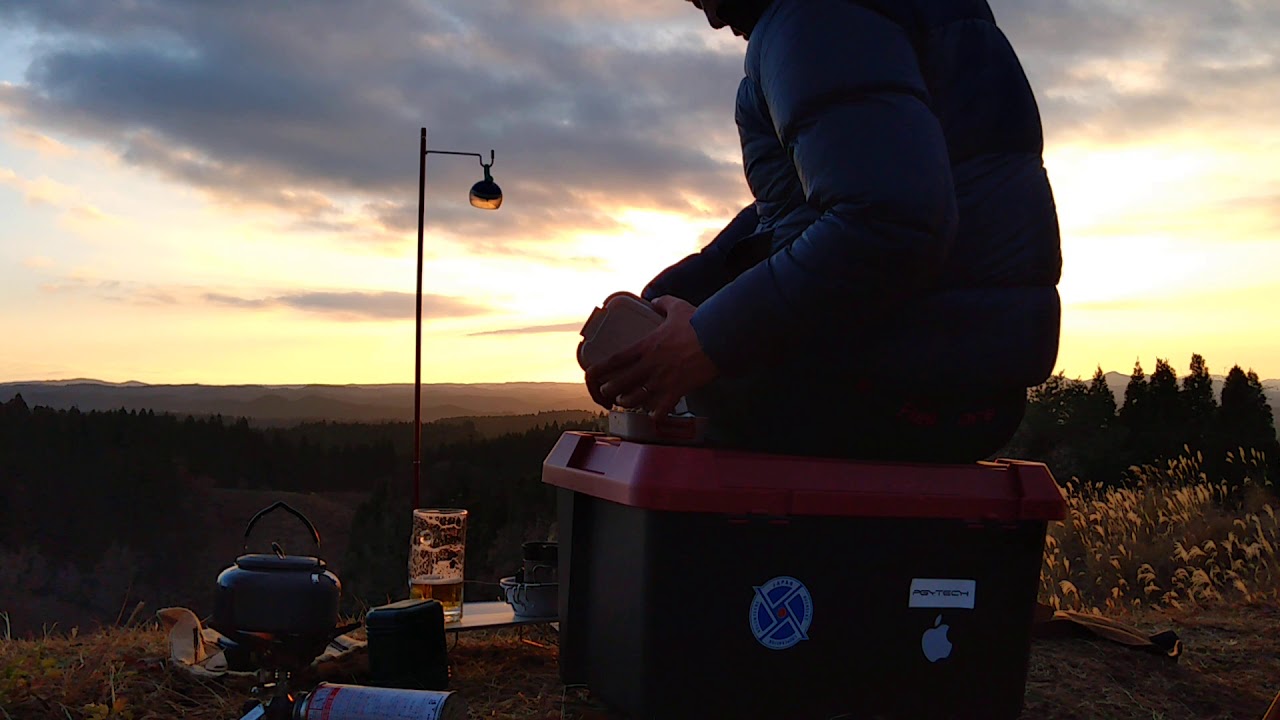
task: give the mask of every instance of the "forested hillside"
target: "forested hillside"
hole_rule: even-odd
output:
[[[0,404],[0,612],[6,612],[15,632],[33,632],[56,621],[63,626],[111,623],[143,600],[151,610],[166,604],[182,604],[206,613],[217,573],[240,553],[244,525],[255,511],[282,497],[312,516],[324,539],[323,554],[345,582],[350,609],[365,603],[364,588],[401,592],[405,573],[412,448],[412,423],[354,424],[311,423],[284,429],[255,429],[244,419],[178,417],[146,411],[81,412],[28,406],[20,396]],[[467,576],[491,581],[505,556],[492,550],[500,538],[516,538],[532,527],[545,534],[553,511],[542,498],[537,469],[546,450],[566,427],[594,427],[598,420],[591,415],[577,412],[500,418],[462,418],[424,426],[425,501],[458,504],[472,509]],[[293,519],[283,514],[263,522],[253,535],[259,549],[278,536],[290,553],[316,553]],[[381,557],[369,551],[384,540],[361,530],[356,545],[349,544],[353,520],[394,524],[400,538]],[[369,581],[372,566],[396,581],[385,588]]]
[[[307,423],[285,428],[259,428],[243,418],[172,416],[147,410],[83,411],[30,406],[18,395],[0,405],[0,608],[17,632],[34,632],[55,621],[64,626],[114,622],[142,601],[150,608],[178,603],[206,613],[215,576],[240,552],[244,524],[255,511],[282,497],[310,514],[326,540],[322,552],[343,580],[349,609],[404,597],[410,515],[412,423]],[[1149,377],[1137,366],[1120,404],[1116,402],[1100,369],[1091,382],[1056,376],[1030,392],[1027,414],[1015,438],[997,455],[1045,461],[1064,486],[1076,479],[1097,489],[1139,487],[1160,476],[1163,484],[1208,485],[1226,503],[1247,483],[1268,493],[1280,459],[1273,415],[1256,375],[1236,367],[1217,389],[1197,355],[1181,380],[1168,361],[1159,360]],[[555,536],[554,493],[540,482],[540,464],[558,436],[567,428],[603,429],[603,416],[578,412],[444,420],[424,426],[423,504],[468,508],[467,597],[496,598],[494,582],[517,567],[521,542]],[[316,552],[285,514],[262,525],[260,544],[279,536],[290,553]],[[1175,471],[1142,471],[1143,464]]]

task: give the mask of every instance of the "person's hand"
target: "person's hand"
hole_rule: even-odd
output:
[[[708,383],[718,375],[718,369],[702,349],[690,320],[695,310],[694,306],[678,298],[665,296],[653,301],[653,306],[666,317],[660,326],[638,342],[586,370],[586,383],[594,401],[608,409],[616,405],[649,410],[654,417],[662,418],[672,411],[681,398]]]

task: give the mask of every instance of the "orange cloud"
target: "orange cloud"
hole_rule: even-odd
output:
[[[24,177],[9,168],[0,168],[0,184],[6,185],[13,188],[23,195],[24,201],[30,205],[62,206],[74,200],[79,194],[75,188],[44,176],[33,179]]]
[[[11,142],[18,146],[34,151],[42,155],[58,157],[69,157],[75,152],[71,147],[49,136],[25,127],[15,127],[9,131],[8,136]]]

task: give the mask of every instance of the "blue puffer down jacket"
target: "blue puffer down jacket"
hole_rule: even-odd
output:
[[[1038,108],[1020,63],[983,0],[736,0],[761,6],[749,25],[749,40],[736,111],[747,182],[756,200],[704,250],[668,269],[644,290],[647,298],[673,293],[699,306],[692,321],[704,350],[726,377],[765,374],[778,379],[793,374],[867,377],[908,384],[917,392],[996,392],[1036,385],[1048,377],[1056,362],[1060,324],[1060,243],[1055,205],[1042,159],[1043,138]]]

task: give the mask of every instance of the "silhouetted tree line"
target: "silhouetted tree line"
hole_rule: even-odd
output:
[[[292,491],[360,491],[369,497],[355,512],[342,574],[349,601],[370,605],[405,597],[410,514],[412,431],[409,423],[306,423],[288,428],[255,428],[246,419],[179,417],[146,411],[90,412],[29,408],[20,396],[0,404],[0,585],[21,589],[24,578],[39,576],[40,591],[112,618],[125,591],[162,603],[168,587],[208,587],[212,577],[191,577],[190,547],[170,539],[187,534],[214,487]],[[1031,391],[1026,419],[1002,455],[1046,461],[1061,481],[1074,477],[1108,483],[1122,482],[1128,467],[1202,452],[1205,476],[1234,483],[1263,471],[1275,476],[1280,458],[1273,416],[1257,375],[1234,366],[1216,395],[1202,356],[1193,355],[1189,374],[1180,380],[1167,360],[1159,360],[1149,378],[1138,364],[1118,404],[1099,370],[1089,382],[1058,375]],[[424,428],[423,506],[465,507],[470,511],[467,558],[468,598],[497,598],[494,581],[518,568],[522,541],[555,538],[554,492],[540,482],[541,461],[565,429],[601,429],[602,415],[579,422],[547,422],[530,430],[487,437],[485,418],[431,423]],[[1264,453],[1265,463],[1242,462],[1240,448]]]
[[[298,492],[358,491],[370,497],[357,511],[343,574],[349,600],[369,603],[406,595],[412,443],[412,423],[307,423],[289,428],[255,428],[245,419],[179,417],[142,410],[87,412],[28,407],[20,395],[0,404],[0,587],[0,602],[25,593],[90,611],[99,621],[115,619],[125,595],[151,603],[200,602],[213,580],[208,562],[193,562],[192,535],[238,533],[240,528],[191,526],[213,522],[204,510],[214,487]],[[552,421],[529,431],[484,439],[485,417],[425,424],[423,503],[469,508],[468,576],[494,582],[509,560],[519,563],[519,543],[547,535],[555,516],[550,494],[540,483],[540,464],[556,438],[569,426]],[[572,427],[597,427],[597,417]],[[218,568],[232,558],[216,558]]]
[[[87,413],[30,407],[18,396],[0,406],[0,587],[8,603],[56,603],[74,618],[115,618],[126,595],[151,594],[162,586],[185,585],[189,547],[171,541],[198,512],[209,485],[182,471],[170,448],[183,426],[178,420],[139,412]]]
[[[1045,461],[1061,481],[1074,477],[1093,482],[1121,483],[1130,467],[1161,463],[1186,455],[1203,457],[1202,470],[1206,478],[1238,486],[1247,475],[1256,481],[1275,478],[1280,467],[1280,449],[1273,416],[1257,373],[1234,366],[1228,373],[1217,396],[1203,356],[1193,354],[1188,374],[1180,380],[1168,361],[1160,358],[1149,378],[1138,361],[1118,406],[1100,367],[1090,381],[1073,380],[1060,373],[1030,392],[1027,414],[1017,434],[1001,454]],[[1250,456],[1260,452],[1261,460]]]
[[[188,482],[171,448],[182,426],[177,420],[143,412],[82,413],[76,410],[62,411],[41,407],[29,409],[20,395],[0,406],[0,545],[21,546],[37,545],[76,563],[96,560],[110,543],[139,547],[162,539],[174,523],[181,521],[182,500],[196,496],[201,483]]]
[[[375,483],[405,468],[413,446],[411,423],[371,423],[309,422],[286,428],[257,428],[244,418],[178,416],[145,410],[92,411],[58,410],[42,407],[28,408],[20,395],[0,405],[0,450],[7,451],[0,468],[34,478],[49,476],[48,454],[57,453],[62,462],[74,462],[77,455],[109,450],[134,462],[150,464],[150,473],[174,473],[173,478],[192,477],[217,487],[313,492],[351,490],[365,492]],[[476,420],[467,418],[425,424],[422,439],[426,448],[480,440],[484,435]]]

